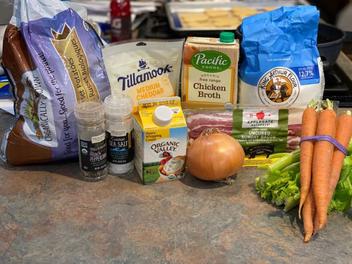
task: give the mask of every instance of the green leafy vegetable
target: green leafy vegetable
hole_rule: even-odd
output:
[[[277,159],[270,165],[265,167],[266,173],[261,176],[256,178],[256,189],[261,198],[277,206],[283,207],[286,212],[294,208],[298,205],[300,197],[300,154],[299,150],[292,153],[274,157]],[[331,203],[329,209],[331,211],[336,211],[345,212],[351,208],[352,204],[352,155],[346,157],[344,161],[344,165]],[[350,144],[350,149],[352,152],[352,144]],[[282,157],[278,159],[276,157]]]
[[[345,212],[351,208],[352,204],[352,156],[347,156],[344,161],[344,165],[342,170],[341,173],[339,181],[336,187],[335,191],[329,210],[334,210],[338,211]]]

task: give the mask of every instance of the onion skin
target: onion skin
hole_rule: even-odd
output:
[[[187,171],[192,175],[202,180],[209,181],[215,181],[224,180],[231,176],[235,175],[243,166],[245,154],[242,147],[237,140],[226,134],[219,132],[213,132],[209,134],[204,133],[197,138],[188,148],[187,153]]]

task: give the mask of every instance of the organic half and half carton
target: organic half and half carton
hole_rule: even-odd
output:
[[[222,32],[219,38],[188,37],[184,47],[183,62],[182,93],[183,106],[189,108],[222,106],[228,103],[235,104],[237,100],[237,80],[239,52],[239,45],[234,38],[234,34],[230,32]]]
[[[140,176],[143,183],[147,184],[163,182],[179,179],[184,176],[185,161],[188,137],[187,134],[187,124],[181,106],[181,102],[179,97],[166,97],[168,98],[149,99],[139,101],[138,113],[134,115],[135,141],[135,166],[137,171]]]

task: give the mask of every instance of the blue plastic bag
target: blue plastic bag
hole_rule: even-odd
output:
[[[4,75],[0,75],[0,100],[3,99],[10,99],[12,98],[12,94],[10,84],[8,77]]]
[[[311,99],[321,99],[324,86],[324,79],[322,66],[317,45],[317,38],[319,18],[319,12],[314,6],[297,6],[295,7],[283,7],[276,10],[245,18],[242,24],[241,29],[243,38],[241,43],[242,59],[239,70],[240,80],[239,103],[245,105],[264,105],[280,107],[297,106],[305,106]]]

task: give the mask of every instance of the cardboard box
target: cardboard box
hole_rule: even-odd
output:
[[[183,62],[182,95],[183,106],[189,108],[193,108],[219,106],[224,106],[226,103],[237,104],[238,74],[239,46],[236,40],[230,43],[223,43],[217,38],[188,37],[184,47]]]
[[[143,100],[139,102],[139,109],[138,113],[134,115],[135,143],[135,167],[143,183],[147,184],[165,182],[182,178],[184,177],[185,162],[188,138],[187,124],[181,106],[181,102],[179,97],[169,97],[165,98]]]

